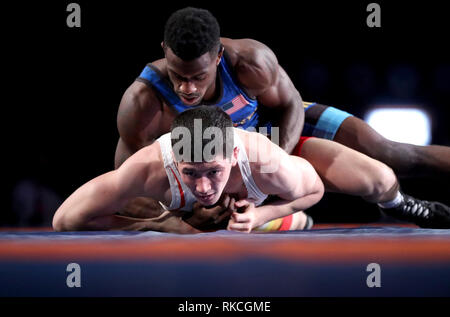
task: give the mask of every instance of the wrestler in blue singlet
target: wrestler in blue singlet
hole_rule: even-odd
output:
[[[258,101],[248,96],[239,85],[225,51],[218,66],[218,86],[220,90],[220,96],[218,100],[212,103],[202,103],[203,105],[208,104],[213,104],[223,109],[232,119],[235,127],[245,129],[252,127],[257,128],[261,126],[267,127],[268,134],[270,134],[271,122],[260,122],[258,111]],[[304,102],[305,112],[305,122],[302,136],[313,136],[332,140],[343,121],[352,114],[348,113],[335,108],[312,103]],[[158,69],[153,64],[148,64],[136,80],[140,81],[152,87],[161,94],[169,106],[179,113],[192,107],[185,105],[174,91],[172,83],[164,77]]]

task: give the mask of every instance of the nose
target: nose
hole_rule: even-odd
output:
[[[211,185],[209,179],[206,177],[201,177],[197,179],[196,184],[196,192],[201,194],[205,194],[209,192],[211,188]]]
[[[189,81],[184,81],[182,82],[181,82],[179,90],[180,90],[180,92],[186,95],[189,95],[197,92],[197,89],[194,83]]]

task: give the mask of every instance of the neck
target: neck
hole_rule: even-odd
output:
[[[237,196],[239,199],[247,197],[247,190],[245,186],[243,181],[241,172],[238,164],[232,168],[230,175],[229,180],[227,184],[224,189],[224,192],[233,196]]]
[[[221,93],[220,90],[221,87],[220,82],[219,73],[217,70],[216,75],[216,79],[208,89],[203,98],[203,101],[209,103],[213,103],[219,99]]]

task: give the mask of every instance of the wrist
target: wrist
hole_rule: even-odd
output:
[[[268,205],[261,206],[257,208],[258,210],[255,215],[255,224],[254,228],[264,225],[266,223],[276,219],[284,217],[291,214],[293,212],[289,205],[271,204],[266,204]]]
[[[274,210],[275,207],[269,205],[265,205],[255,208],[254,219],[254,224],[252,229],[254,229],[274,219],[279,218],[277,217],[270,216],[278,213]]]

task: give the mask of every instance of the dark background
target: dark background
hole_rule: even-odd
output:
[[[116,114],[123,93],[147,63],[162,57],[161,43],[165,21],[172,12],[187,5],[207,8],[216,16],[221,26],[222,36],[233,38],[253,38],[265,43],[273,50],[299,90],[304,100],[332,105],[361,117],[374,104],[379,102],[421,105],[432,118],[432,140],[433,144],[450,145],[449,111],[450,99],[450,49],[448,45],[449,29],[445,8],[439,1],[376,1],[381,7],[381,28],[369,28],[366,24],[368,1],[271,1],[267,2],[227,1],[140,1],[95,1],[23,2],[2,7],[3,95],[3,163],[4,206],[0,215],[0,225],[13,226],[18,224],[11,197],[19,180],[32,179],[64,199],[78,187],[92,178],[113,168],[114,152],[117,141]],[[377,220],[379,216],[375,206],[364,203],[361,199],[332,194],[312,210],[317,222],[356,222]],[[449,203],[449,179],[401,179],[404,190],[418,197]],[[81,4],[81,28],[68,28],[66,24],[66,7],[71,2]]]

